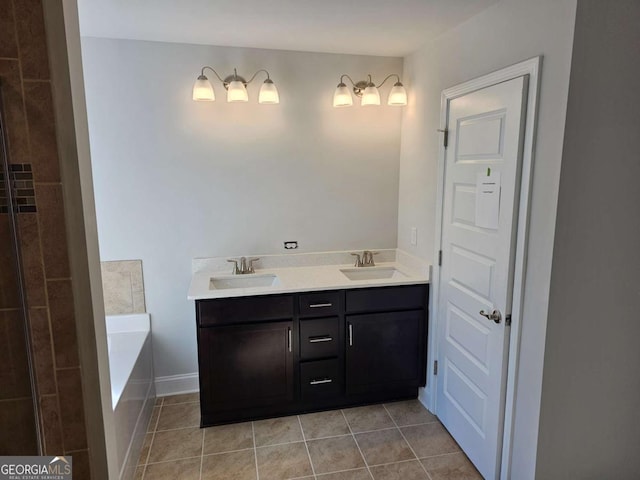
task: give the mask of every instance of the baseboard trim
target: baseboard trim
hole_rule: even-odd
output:
[[[156,396],[161,397],[178,394],[198,392],[199,390],[199,377],[198,373],[190,373],[192,374],[187,374],[159,377],[155,377]]]
[[[430,408],[431,402],[431,393],[430,389],[421,387],[419,390],[418,395],[418,399],[423,406],[432,413]]]

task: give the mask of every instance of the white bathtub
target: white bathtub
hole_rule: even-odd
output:
[[[118,464],[120,469],[119,479],[129,479],[133,476],[148,424],[155,400],[151,346],[150,314],[116,315],[106,317],[112,404],[115,422]]]

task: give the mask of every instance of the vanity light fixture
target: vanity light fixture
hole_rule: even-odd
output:
[[[406,91],[397,74],[392,74],[386,77],[377,87],[372,81],[371,75],[368,75],[368,80],[354,82],[348,74],[342,74],[339,82],[334,93],[333,102],[333,107],[344,107],[353,105],[353,100],[350,90],[344,82],[345,77],[349,80],[356,96],[361,97],[361,106],[376,105],[380,105],[380,94],[378,89],[391,77],[396,77],[397,81],[392,88],[389,94],[387,104],[393,106],[402,106],[407,105],[407,96]]]
[[[194,101],[215,101],[215,95],[213,87],[204,73],[206,69],[211,70],[227,91],[227,102],[248,102],[248,93],[246,88],[248,84],[252,82],[260,72],[264,72],[267,77],[260,89],[258,99],[259,104],[279,104],[279,95],[276,87],[266,70],[262,69],[258,70],[248,81],[237,74],[237,70],[234,67],[234,73],[223,79],[211,66],[204,66],[193,87],[192,97]]]

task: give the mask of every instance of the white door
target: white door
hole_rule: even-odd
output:
[[[442,258],[438,304],[438,363],[436,403],[436,414],[484,477],[488,479],[499,479],[503,427],[509,328],[506,321],[511,309],[517,213],[528,76],[523,76],[449,100],[448,106],[448,125],[449,139],[445,161],[441,248]],[[495,311],[502,318],[490,319],[481,313],[490,314]]]

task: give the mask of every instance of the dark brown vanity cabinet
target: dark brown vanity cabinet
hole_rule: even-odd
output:
[[[347,324],[349,340],[346,350],[346,380],[347,394],[358,394],[382,392],[404,387],[417,387],[421,385],[422,366],[420,361],[423,356],[422,325],[423,312],[418,311],[382,313],[347,316]]]
[[[233,420],[239,413],[279,407],[291,403],[295,398],[294,339],[294,299],[292,295],[260,296],[197,301],[196,305],[201,415],[202,426]]]
[[[201,426],[405,398],[417,397],[417,388],[426,384],[426,337],[428,285],[398,286],[279,295],[256,296],[196,301],[201,411]]]
[[[382,393],[404,388],[424,386],[426,379],[426,304],[428,293],[428,285],[414,285],[410,286],[388,287],[350,290],[346,291],[345,303],[347,336],[346,357],[346,381],[347,395]]]

